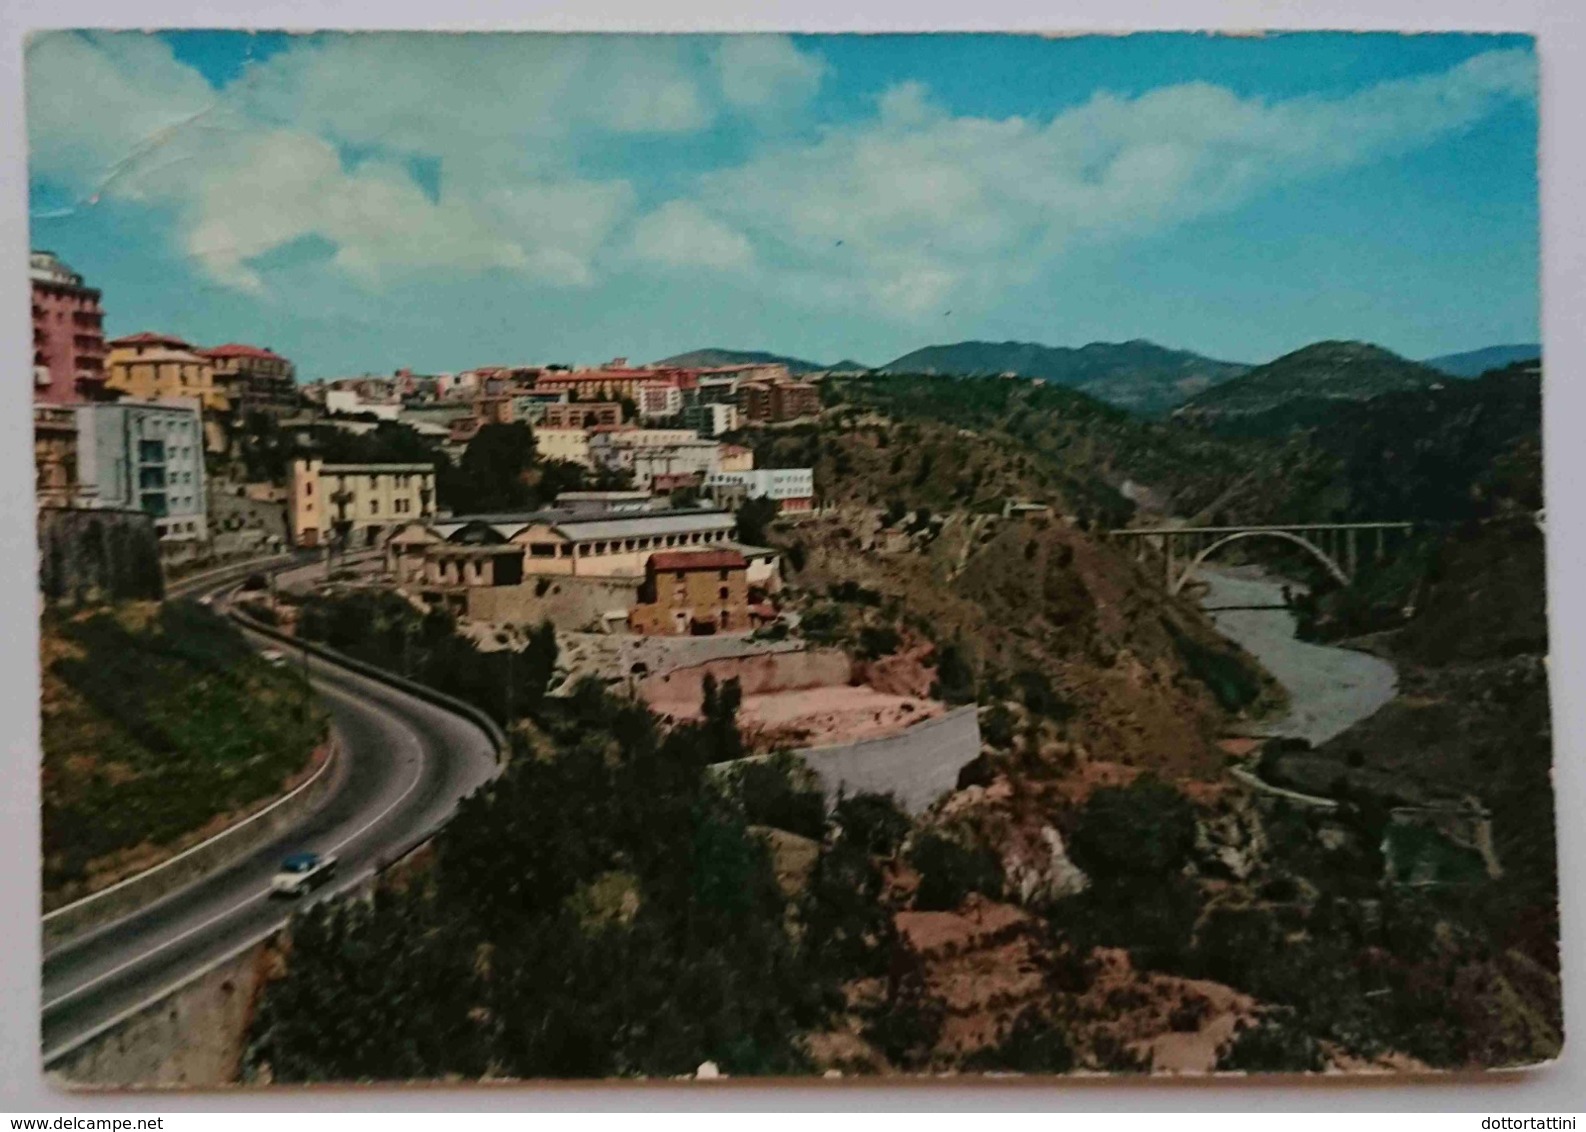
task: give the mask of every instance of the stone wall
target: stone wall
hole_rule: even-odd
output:
[[[719,684],[736,677],[744,696],[800,689],[848,685],[855,680],[854,661],[840,650],[814,649],[718,659],[644,678],[638,685],[638,694],[649,706],[676,714],[680,708],[684,713],[696,712],[702,700],[704,675],[711,674]]]
[[[271,961],[270,942],[260,942],[218,962],[167,996],[140,1009],[60,1057],[51,1059],[45,1070],[53,1084],[66,1089],[213,1088],[237,1083],[255,1006]]]
[[[82,602],[104,600],[158,600],[164,595],[160,548],[152,516],[140,511],[43,508],[38,509],[39,588],[46,602]]]
[[[521,585],[492,587],[470,587],[467,592],[467,616],[470,620],[497,623],[535,624],[548,619],[559,628],[570,630],[599,627],[604,614],[611,611],[627,611],[635,604],[640,578],[551,576],[527,577]]]

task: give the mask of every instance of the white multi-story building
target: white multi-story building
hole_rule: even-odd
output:
[[[684,394],[675,382],[645,382],[637,388],[636,404],[638,415],[645,419],[659,419],[673,417],[682,411],[684,403]]]
[[[79,497],[84,506],[147,511],[152,516],[160,539],[170,541],[197,541],[207,539],[202,425],[198,400],[189,398],[173,398],[156,402],[123,401],[74,405],[78,436]]]
[[[658,429],[604,426],[593,429],[589,444],[589,458],[592,466],[615,471],[633,470],[638,454],[683,445],[704,443],[692,429]]]
[[[691,405],[684,409],[683,414],[685,425],[696,430],[701,436],[712,437],[733,431],[739,426],[738,408],[732,403],[716,402]]]
[[[328,413],[351,415],[370,414],[381,420],[397,421],[401,415],[404,408],[397,399],[381,400],[366,399],[362,393],[355,389],[340,389],[332,388],[325,391],[324,408]]]
[[[705,477],[705,486],[718,502],[729,504],[748,498],[767,498],[776,502],[780,511],[787,512],[810,511],[814,504],[813,470],[809,468],[773,468],[744,471],[715,471]]]

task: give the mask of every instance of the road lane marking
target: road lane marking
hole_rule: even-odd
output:
[[[77,997],[128,969],[173,946],[195,934],[257,902],[268,897],[270,893],[266,890],[250,897],[142,953],[41,1005],[41,1014]],[[334,852],[361,836],[385,818],[412,794],[423,778],[425,759],[421,756],[425,746],[418,738],[418,731],[405,721],[394,715],[390,717],[413,738],[420,752],[417,769],[412,780],[402,794],[356,832],[326,851]],[[363,703],[344,690],[332,687],[332,694],[356,703]]]

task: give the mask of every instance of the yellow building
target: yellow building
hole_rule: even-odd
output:
[[[150,401],[172,397],[196,398],[206,412],[228,412],[231,407],[229,391],[224,382],[217,382],[213,363],[180,338],[145,332],[112,340],[107,365],[107,387],[135,400]]]
[[[716,471],[724,473],[740,473],[754,470],[754,455],[752,449],[732,444],[721,444]]]
[[[435,466],[422,463],[347,465],[334,465],[315,459],[293,461],[288,490],[290,532],[297,546],[310,547],[332,544],[340,523],[345,523],[348,547],[376,546],[393,527],[433,516],[435,503]]]
[[[732,549],[668,551],[650,555],[646,568],[646,574],[628,618],[629,629],[640,634],[677,635],[740,631],[750,628],[745,557]]]
[[[683,509],[667,511],[608,514],[579,514],[561,510],[497,516],[456,516],[426,523],[414,523],[392,532],[386,546],[388,567],[400,583],[437,586],[517,584],[520,578],[547,576],[642,578],[651,555],[658,551],[720,548],[735,533],[736,517],[725,511]]]
[[[536,453],[541,460],[563,460],[587,467],[591,464],[590,441],[590,430],[582,427],[539,427],[534,429],[534,441]]]

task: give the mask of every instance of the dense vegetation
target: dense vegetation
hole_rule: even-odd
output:
[[[702,721],[663,730],[647,710],[586,681],[568,698],[543,705],[535,719],[543,746],[536,756],[522,737],[503,777],[464,803],[437,843],[433,868],[409,883],[384,887],[372,902],[326,903],[293,920],[287,975],[267,988],[255,1023],[252,1055],[280,1081],[435,1078],[451,1074],[544,1077],[688,1074],[709,1059],[731,1074],[800,1072],[810,1067],[800,1038],[840,1006],[840,981],[874,967],[887,930],[879,916],[877,862],[821,813],[776,801],[802,792],[778,767],[756,783],[706,769],[735,751],[734,696],[724,688]],[[808,891],[792,895],[778,886],[767,841],[754,829],[775,820],[798,825],[824,841]],[[856,831],[895,828],[900,818],[873,800],[847,811]]]
[[[930,346],[910,352],[879,368],[880,372],[891,374],[923,374],[997,378],[1005,374],[1041,379],[1081,391],[1101,401],[1147,415],[1160,414],[1205,389],[1244,373],[1249,366],[1210,359],[1192,352],[1167,348],[1142,339],[1123,343],[1094,342],[1080,348],[1052,347],[1035,343],[974,341]]]
[[[502,723],[537,709],[556,667],[557,649],[554,628],[547,623],[529,632],[524,644],[485,652],[457,633],[454,618],[442,609],[421,613],[411,602],[388,590],[309,597],[298,611],[297,632],[307,639],[319,641],[344,653],[420,681],[475,705]]]
[[[1531,514],[1540,504],[1539,388],[1518,371],[1355,401],[1293,402],[1238,437],[1184,422],[1145,423],[1070,390],[1018,381],[879,376],[825,381],[822,420],[744,434],[762,466],[809,465],[840,513],[793,525],[750,510],[742,519],[786,550],[804,635],[872,661],[929,653],[937,697],[982,704],[983,751],[944,810],[916,821],[874,795],[827,802],[790,758],[710,768],[740,755],[736,684],[707,686],[702,720],[666,731],[644,710],[584,682],[567,698],[543,696],[555,649],[534,635],[514,661],[485,658],[444,620],[392,605],[306,605],[304,631],[363,655],[397,657],[518,726],[506,776],[471,800],[437,845],[433,864],[384,887],[373,903],[312,911],[294,924],[286,975],[264,994],[252,1054],[280,1079],[686,1074],[708,1059],[729,1073],[802,1072],[826,1065],[812,1036],[841,1032],[889,1069],[1138,1070],[1151,1063],[1132,1032],[1111,1028],[1171,988],[1223,983],[1256,1003],[1216,1056],[1223,1070],[1315,1071],[1344,1060],[1408,1056],[1435,1067],[1517,1064],[1552,1057],[1561,1042],[1541,537]],[[1409,517],[1436,520],[1350,591],[1322,592],[1300,612],[1315,634],[1383,628],[1409,695],[1318,751],[1271,751],[1262,773],[1341,803],[1323,816],[1228,789],[1211,737],[1268,693],[1259,672],[1095,534],[1132,517],[1139,499],[1154,511],[1228,521]],[[1489,812],[1501,877],[1478,869],[1419,888],[1396,884],[1385,855],[1408,839],[1393,807],[1453,795],[1476,797]],[[1040,977],[969,1052],[948,1045],[961,946]],[[1004,937],[926,953],[911,945],[902,912],[972,926],[993,902],[1021,902],[1026,914]],[[1055,831],[1083,885],[1055,888],[1030,871],[1029,846]],[[1207,1008],[1181,990],[1156,1030],[1195,1031]],[[1008,498],[1047,501],[1055,515],[1003,516]],[[508,479],[533,477],[501,443]]]
[[[268,666],[230,624],[194,603],[182,601],[158,605],[129,604],[72,615],[50,612],[43,619],[43,880],[46,896],[70,897],[98,873],[114,873],[116,855],[136,849],[145,855],[282,790],[284,783],[303,772],[325,729],[325,716],[297,672]]]
[[[1396,391],[1424,389],[1447,380],[1445,375],[1425,365],[1405,359],[1387,350],[1363,342],[1329,341],[1310,344],[1213,387],[1191,398],[1179,411],[1184,415],[1206,418],[1232,417],[1267,412],[1294,400],[1359,401]]]

